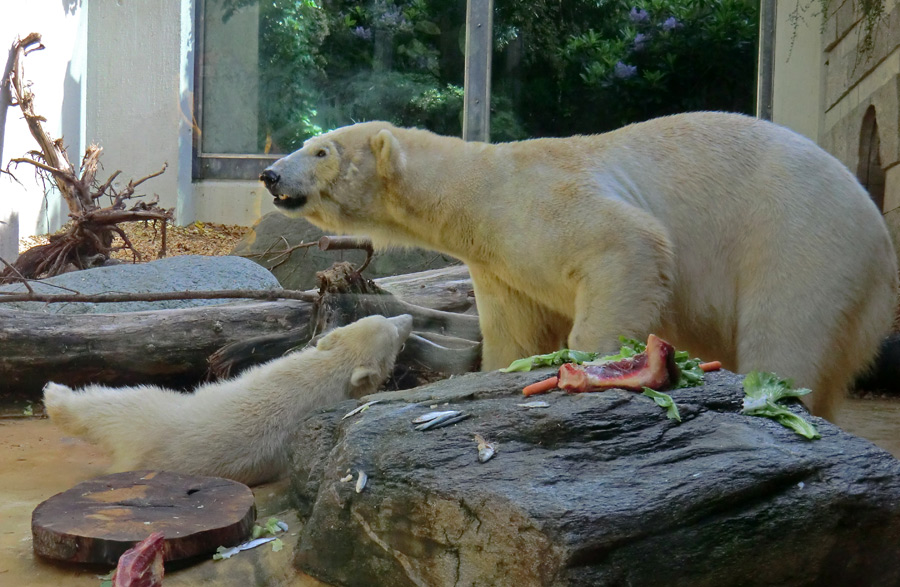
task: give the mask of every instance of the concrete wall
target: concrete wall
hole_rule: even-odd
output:
[[[190,180],[192,115],[193,51],[191,0],[145,0],[138,2],[114,2],[103,0],[92,0],[88,6],[88,38],[89,44],[86,98],[86,135],[104,148],[103,163],[107,172],[121,170],[124,181],[145,176],[168,164],[166,173],[143,184],[144,193],[159,195],[161,207],[176,207],[176,220],[181,225],[196,220],[193,205],[193,187]]]
[[[0,47],[4,48],[0,63],[4,64],[4,80],[11,65],[11,47],[18,37],[34,32],[42,33],[45,49],[31,53],[24,61],[25,77],[33,82],[36,111],[47,119],[44,128],[54,137],[63,136],[72,161],[78,164],[84,147],[84,100],[87,45],[86,9],[83,0],[30,0],[26,3],[2,0],[0,23]],[[54,189],[45,196],[43,184],[36,179],[32,168],[24,163],[13,170],[19,182],[0,174],[0,256],[8,260],[16,256],[18,238],[57,230],[67,219],[67,210]],[[10,159],[20,157],[37,147],[18,108],[9,106],[9,94],[3,91],[0,95],[0,163],[4,168]]]
[[[885,4],[886,17],[876,31],[874,52],[867,58],[861,58],[856,50],[861,24],[850,3],[842,6],[828,23],[823,34],[823,45],[825,58],[824,77],[824,114],[820,144],[856,173],[860,162],[860,142],[863,117],[870,106],[875,107],[880,139],[880,160],[885,173],[885,189],[883,211],[896,246],[900,241],[900,7],[895,0],[887,0]]]
[[[776,22],[773,120],[806,136],[814,141],[818,141],[822,119],[823,53],[821,43],[821,15],[818,11],[819,4],[814,2],[804,7],[794,0],[778,0]]]

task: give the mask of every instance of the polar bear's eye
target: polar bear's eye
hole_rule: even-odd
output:
[[[327,156],[327,150],[323,149],[319,149],[316,154],[316,157],[321,158]]]

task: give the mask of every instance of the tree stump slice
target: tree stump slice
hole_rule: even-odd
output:
[[[166,561],[183,559],[216,551],[218,546],[235,546],[250,537],[256,517],[254,496],[246,485],[224,478],[183,475],[162,471],[132,471],[109,475],[84,482],[41,503],[34,511],[32,517],[33,548],[36,554],[49,558],[70,562],[115,564],[124,552],[154,532],[162,532],[165,538],[164,557]]]

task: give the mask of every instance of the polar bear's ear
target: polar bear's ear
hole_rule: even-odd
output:
[[[380,376],[379,371],[371,366],[361,366],[353,368],[350,381],[352,387],[357,388],[365,386],[376,387],[380,382],[379,380]]]
[[[399,142],[392,132],[388,129],[383,129],[370,139],[370,145],[376,160],[376,170],[379,175],[386,178],[390,178],[402,173],[405,163],[405,155]]]

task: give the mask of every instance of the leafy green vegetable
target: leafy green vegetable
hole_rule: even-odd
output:
[[[651,398],[655,401],[658,406],[666,409],[667,417],[674,420],[681,422],[681,418],[677,406],[671,396],[644,386],[642,394]]]
[[[252,529],[251,540],[257,539],[263,536],[269,535],[273,536],[285,530],[281,526],[279,520],[274,517],[270,517],[266,522],[265,526],[261,526],[256,523]]]
[[[270,517],[267,521],[265,528],[268,534],[273,535],[283,531],[279,525],[279,521],[274,517]]]
[[[272,543],[272,551],[275,552],[279,552],[283,547],[283,543],[281,539],[276,538]]]
[[[26,416],[33,416],[33,408],[31,404],[26,405],[26,406],[23,411],[23,415]]]
[[[746,395],[743,401],[742,414],[772,418],[784,426],[809,439],[821,438],[814,426],[801,417],[795,414],[784,407],[775,403],[782,399],[792,397],[799,397],[810,393],[811,389],[801,388],[794,389],[792,380],[781,380],[773,373],[753,371],[744,378],[743,387]]]
[[[100,581],[100,587],[112,587],[113,583],[114,576],[116,572],[115,568],[105,575],[99,577]]]
[[[535,368],[557,366],[567,363],[574,363],[579,364],[596,359],[599,354],[584,351],[580,351],[568,349],[560,349],[562,350],[547,354],[533,356],[513,361],[510,366],[504,369],[500,369],[501,372],[519,372],[530,371]]]
[[[619,336],[619,342],[621,343],[620,352],[617,354],[604,356],[598,359],[597,362],[601,362],[616,361],[632,357],[646,350],[646,344],[634,339],[631,339],[623,336]]]
[[[699,358],[690,358],[688,351],[676,351],[674,356],[676,365],[678,366],[680,374],[679,379],[674,388],[682,388],[700,386],[704,381],[704,375],[699,366],[702,362]]]

